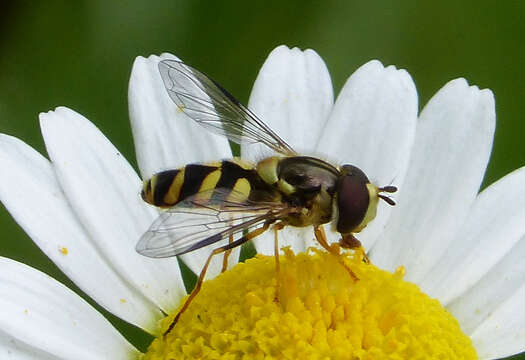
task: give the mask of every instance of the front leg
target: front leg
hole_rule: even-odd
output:
[[[349,233],[350,234],[341,234],[342,236],[340,240],[339,239],[339,244],[342,248],[349,249],[356,251],[356,253],[360,253],[364,262],[368,264],[370,263],[370,260],[366,254],[366,253],[361,243],[353,234]]]
[[[340,256],[339,252],[333,247],[328,244],[324,230],[321,224],[317,226],[314,226],[314,233],[317,240],[320,245],[326,250],[330,253],[334,255],[345,269],[346,269],[349,274],[354,280],[354,281],[358,281],[359,279],[355,273],[346,265]]]

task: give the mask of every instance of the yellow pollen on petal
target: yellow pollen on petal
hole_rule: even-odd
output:
[[[183,359],[417,359],[477,359],[476,353],[469,338],[462,332],[458,323],[439,302],[422,293],[416,285],[403,280],[404,268],[392,273],[381,270],[371,264],[364,263],[358,253],[336,256],[317,250],[295,255],[287,249],[281,259],[278,302],[274,300],[277,286],[274,257],[257,256],[204,283],[200,292],[168,335],[154,340],[143,358],[152,360]],[[175,316],[176,311],[162,321],[161,327],[165,331]],[[354,281],[341,261],[356,274],[360,280]]]
[[[59,250],[60,253],[64,255],[67,255],[68,253],[69,252],[67,247],[60,247]]]
[[[404,276],[406,271],[405,267],[402,265],[401,265],[396,268],[395,273],[401,276]]]

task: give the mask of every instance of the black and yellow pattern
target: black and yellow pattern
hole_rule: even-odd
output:
[[[294,156],[288,157],[274,156],[263,159],[254,165],[237,158],[204,164],[191,164],[179,169],[164,171],[156,174],[150,179],[144,182],[142,196],[145,201],[160,208],[169,208],[190,197],[197,200],[206,202],[212,198],[220,208],[224,202],[244,203],[246,199],[255,202],[269,202],[285,204],[289,206],[304,209],[287,215],[281,222],[298,227],[323,224],[334,220],[338,232],[345,234],[359,232],[371,221],[375,218],[379,198],[393,206],[393,200],[379,193],[384,192],[394,193],[398,188],[390,186],[380,188],[372,184],[361,170],[351,165],[344,165],[338,168],[322,160],[306,156]]]
[[[239,159],[235,158],[219,162],[200,164],[190,164],[179,169],[163,171],[154,175],[148,180],[144,181],[141,195],[144,201],[161,208],[168,208],[191,196],[202,194],[201,201],[212,195],[214,189],[229,189],[236,192],[236,197],[243,195],[248,199],[252,200],[263,194],[270,200],[273,194],[277,197],[276,190],[261,179],[253,165]]]

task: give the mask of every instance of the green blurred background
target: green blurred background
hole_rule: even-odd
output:
[[[350,74],[366,61],[375,58],[408,70],[416,83],[420,97],[420,108],[446,81],[463,76],[472,84],[492,89],[496,97],[498,122],[494,147],[484,186],[525,164],[524,123],[522,119],[522,106],[525,93],[525,77],[521,68],[525,61],[524,37],[525,33],[525,1],[405,1],[401,2],[381,1],[266,1],[262,2],[228,1],[107,1],[88,1],[59,1],[3,2],[0,6],[0,132],[17,136],[45,154],[37,119],[38,113],[63,105],[73,108],[94,122],[135,166],[134,153],[127,111],[127,86],[133,60],[136,56],[171,52],[214,77],[242,101],[246,102],[257,72],[270,51],[279,44],[315,49],[324,59],[331,73],[336,94]],[[0,254],[29,264],[48,273],[78,291],[33,244],[3,207],[0,211]],[[151,338],[105,313],[141,350]]]

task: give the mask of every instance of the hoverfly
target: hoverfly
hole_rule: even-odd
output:
[[[228,253],[234,248],[254,238],[269,229],[272,224],[275,232],[275,244],[276,270],[279,270],[277,231],[288,225],[298,227],[313,226],[315,236],[320,245],[328,251],[333,252],[326,239],[322,224],[331,222],[333,226],[341,235],[340,245],[345,248],[354,248],[360,246],[359,241],[352,235],[361,231],[375,217],[379,198],[394,206],[394,201],[383,194],[398,191],[395,186],[379,187],[371,183],[363,171],[352,165],[335,166],[317,158],[297,154],[292,148],[253,113],[216,82],[202,73],[178,60],[164,60],[159,63],[159,70],[166,89],[170,97],[182,112],[202,126],[239,144],[244,142],[264,144],[279,155],[267,157],[254,165],[238,158],[207,164],[190,164],[181,168],[159,172],[144,182],[141,197],[148,203],[167,210],[160,215],[138,242],[136,249],[140,254],[155,258],[161,258],[182,255],[224,240],[230,240],[227,244],[212,250],[198,278],[196,286],[164,334],[168,334],[200,289],[207,269],[213,256],[224,253],[223,272],[226,268]],[[351,270],[347,269],[352,276],[358,280]]]

